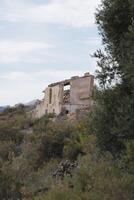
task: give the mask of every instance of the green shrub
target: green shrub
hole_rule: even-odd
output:
[[[3,167],[0,171],[0,199],[3,200],[19,200],[17,199],[21,200],[22,198],[21,192],[20,191],[21,187],[21,183],[19,181],[17,176],[15,176],[15,175],[10,167]]]

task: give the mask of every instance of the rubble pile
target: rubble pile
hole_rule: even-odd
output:
[[[70,90],[66,90],[65,92],[64,90],[63,103],[64,104],[69,103],[70,99]]]

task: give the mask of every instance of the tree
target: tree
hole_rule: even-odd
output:
[[[95,53],[95,57],[98,58],[98,65],[99,69],[97,72],[97,77],[100,84],[99,90],[97,93],[96,98],[97,104],[93,118],[94,122],[94,132],[97,136],[99,145],[103,150],[110,151],[113,153],[121,152],[120,151],[125,148],[124,142],[134,139],[134,44],[134,5],[133,0],[103,0],[100,6],[97,11],[96,16],[96,22],[98,26],[99,32],[102,37],[104,48],[104,53],[100,49]]]

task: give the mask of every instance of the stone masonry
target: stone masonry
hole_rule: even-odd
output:
[[[43,92],[44,94],[44,98],[37,104],[35,109],[34,109],[30,112],[30,116],[33,118],[39,118],[48,113],[54,113],[57,115],[61,114],[71,115],[69,116],[74,115],[78,112],[84,110],[90,110],[93,104],[92,96],[92,92],[94,83],[94,76],[89,74],[90,73],[85,73],[84,76],[80,77],[79,76],[75,76],[70,79],[69,79],[55,83],[50,84]]]

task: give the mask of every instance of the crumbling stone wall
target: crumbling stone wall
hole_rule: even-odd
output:
[[[75,114],[78,110],[82,110],[86,109],[87,110],[91,108],[93,103],[92,97],[92,93],[94,81],[94,76],[89,74],[90,73],[85,73],[84,76],[80,77],[76,76],[66,80],[59,82],[51,84],[45,89],[44,93],[44,97],[42,101],[40,101],[36,108],[29,113],[30,114],[32,118],[39,118],[43,116],[44,114],[49,113],[54,113],[58,116],[61,112],[62,113],[70,115]],[[67,85],[67,90],[66,88]]]

